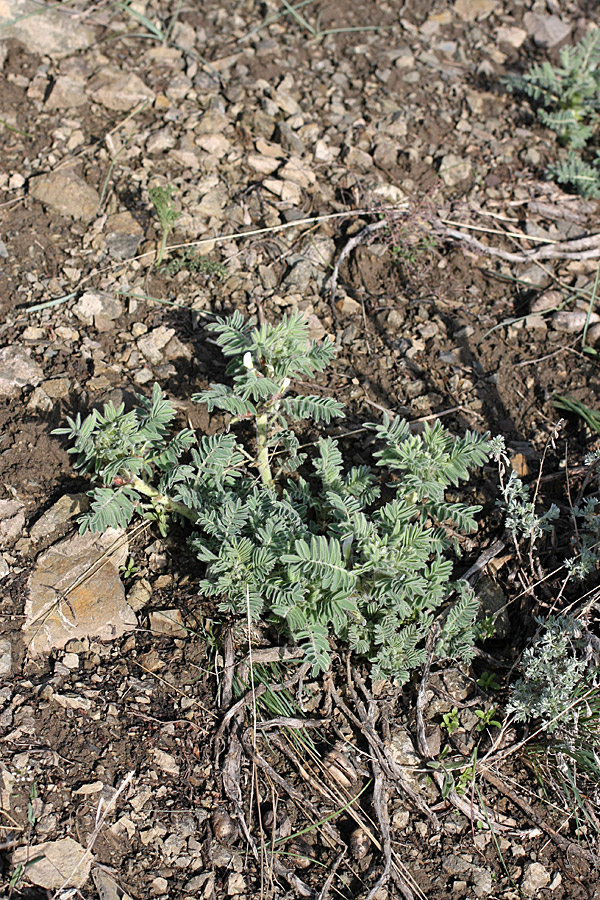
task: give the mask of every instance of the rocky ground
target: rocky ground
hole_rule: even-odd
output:
[[[443,797],[419,748],[414,715],[416,690],[380,686],[378,696],[340,659],[326,683],[303,682],[303,704],[320,726],[297,743],[288,730],[260,731],[254,741],[245,703],[232,716],[222,702],[224,623],[195,587],[201,575],[176,534],[164,540],[148,527],[94,541],[74,536],[88,482],[74,475],[65,441],[51,432],[67,418],[109,400],[128,403],[157,380],[191,426],[210,430],[210,420],[189,398],[223,370],[203,325],[215,315],[239,311],[272,320],[296,308],[305,311],[314,337],[329,335],[339,348],[335,364],[319,389],[347,402],[349,428],[391,411],[414,420],[438,416],[457,433],[467,428],[504,434],[518,474],[535,482],[559,416],[551,401],[557,392],[597,406],[597,364],[581,345],[597,264],[597,241],[567,244],[594,234],[598,204],[565,194],[543,176],[558,151],[553,134],[540,127],[527,103],[508,93],[501,79],[577,40],[593,22],[596,3],[519,0],[310,1],[297,7],[258,0],[36,3],[32,0],[0,2],[0,380],[1,450],[0,829],[3,896],[130,898],[320,897],[592,899],[599,891],[593,791],[589,823],[572,815],[561,794],[533,777],[535,760],[516,744],[522,733],[506,733],[500,750],[493,727],[478,730],[477,711],[501,708],[503,697],[475,682],[491,665],[484,656],[470,672],[433,666],[426,710],[428,747],[436,758],[447,744],[465,774],[462,792]],[[508,605],[490,652],[509,665],[536,615],[551,607],[554,582],[539,592],[509,543],[490,563],[476,587],[491,610]],[[564,424],[545,459],[539,499],[566,507],[564,461],[576,473],[591,440],[575,416]],[[502,536],[492,467],[473,491],[487,514],[456,568],[460,575]],[[170,184],[178,213],[163,266],[155,265],[161,230],[148,190]],[[460,726],[452,745],[439,724],[456,706]],[[538,561],[537,578],[565,556],[557,545]],[[468,773],[475,754],[489,755],[487,772]],[[586,344],[600,340],[594,312]],[[291,661],[280,677],[294,680],[299,666]],[[374,758],[384,762],[385,778],[371,767]],[[359,440],[347,452],[364,461]]]

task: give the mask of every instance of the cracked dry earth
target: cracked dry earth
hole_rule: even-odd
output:
[[[296,308],[305,311],[314,337],[330,336],[338,348],[336,363],[318,388],[347,402],[349,428],[391,411],[414,420],[440,415],[455,432],[470,428],[502,434],[524,480],[535,480],[558,416],[550,401],[555,392],[597,406],[598,366],[580,348],[597,262],[593,254],[534,256],[533,251],[595,234],[598,206],[562,192],[543,178],[545,166],[558,152],[553,135],[539,126],[529,106],[506,92],[501,79],[579,39],[598,14],[596,0],[310,1],[292,15],[287,3],[224,0],[40,3],[30,0],[1,0],[0,5],[0,541],[0,831],[3,897],[165,898],[292,897],[581,900],[600,896],[596,830],[571,815],[560,795],[547,803],[527,753],[513,752],[473,780],[454,804],[439,793],[413,715],[418,684],[368,687],[340,656],[326,682],[298,681],[298,660],[279,669],[316,729],[304,728],[301,744],[282,725],[253,733],[249,709],[224,696],[224,659],[244,659],[248,640],[198,594],[199,570],[178,531],[164,541],[148,527],[87,542],[75,536],[88,482],[73,475],[66,446],[52,431],[69,416],[107,401],[127,403],[159,381],[184,421],[203,431],[215,426],[188,397],[224,371],[203,327],[212,316],[238,310],[272,320]],[[461,724],[450,753],[464,763],[489,751],[497,732],[480,733],[474,710],[502,706],[475,683],[486,662],[466,672],[433,664],[425,706],[426,748],[436,758],[448,740],[439,723],[456,706]],[[488,652],[511,665],[536,614],[549,606],[508,546],[475,584],[492,611],[508,604]],[[575,418],[567,421],[546,458],[540,498],[566,505],[561,459],[578,466],[591,440]],[[502,535],[491,468],[472,494],[485,507],[481,531],[462,547],[459,575]],[[178,217],[164,267],[154,266],[160,232],[148,189],[172,184]],[[356,436],[347,446],[348,462],[368,460],[369,448]],[[549,547],[541,564],[549,571],[562,553]],[[594,312],[587,344],[600,339]],[[330,277],[342,257],[334,297]]]

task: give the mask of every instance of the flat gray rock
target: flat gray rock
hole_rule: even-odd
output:
[[[31,0],[1,0],[0,5],[0,43],[11,38],[19,42],[30,52],[57,58],[64,57],[89,47],[95,38],[95,29],[73,17],[67,9],[47,8]]]
[[[43,369],[30,356],[24,348],[13,345],[8,345],[0,350],[0,396],[9,397],[17,397],[24,386],[31,385],[38,385],[43,377]]]
[[[544,15],[528,12],[523,19],[523,23],[534,43],[541,47],[550,48],[556,46],[570,34],[571,30],[571,26],[564,22],[557,15]]]

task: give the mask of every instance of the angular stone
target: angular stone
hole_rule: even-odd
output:
[[[290,116],[301,114],[301,108],[297,102],[286,92],[281,90],[276,90],[272,95],[273,102],[282,110]]]
[[[272,157],[258,154],[249,154],[247,158],[247,162],[250,168],[262,175],[269,175],[276,171],[280,165],[280,160],[276,159]]]
[[[138,611],[147,605],[152,595],[152,588],[150,582],[146,579],[142,578],[133,585],[127,596],[127,601],[130,607],[136,612]]]
[[[344,162],[347,167],[352,170],[357,169],[360,171],[365,172],[373,167],[373,159],[371,155],[362,149],[352,146],[350,146],[346,151],[344,158]]]
[[[12,645],[9,639],[0,639],[0,677],[5,677],[10,675],[12,670]]]
[[[466,22],[473,22],[477,20],[482,20],[488,17],[498,5],[498,0],[456,0],[454,6],[454,10],[461,19]]]
[[[247,887],[245,878],[241,873],[231,872],[227,882],[227,896],[236,896],[245,892]]]
[[[62,526],[77,516],[89,509],[89,501],[86,495],[82,493],[75,494],[65,494],[49,509],[40,517],[30,529],[30,536],[34,542],[50,537]]]
[[[81,177],[71,170],[62,170],[55,172],[30,178],[29,189],[30,196],[46,205],[60,214],[87,222],[94,218],[100,203],[100,197],[97,191],[85,182]]]
[[[72,309],[77,318],[86,325],[91,326],[97,318],[107,319],[112,321],[120,317],[123,313],[123,306],[120,300],[112,295],[101,292],[85,292]]]
[[[523,893],[529,897],[535,896],[538,892],[549,884],[551,877],[545,867],[539,863],[535,862],[525,867],[525,874],[521,886]]]
[[[439,174],[443,182],[448,186],[452,187],[459,184],[471,176],[472,167],[470,162],[453,154],[446,154],[442,159],[439,170]]]
[[[315,279],[315,266],[310,260],[302,258],[294,263],[284,282],[285,289],[289,291],[295,291],[303,293],[307,290],[309,285]]]
[[[24,504],[17,500],[0,500],[0,541],[13,540],[18,537],[21,533],[25,524]]]
[[[197,137],[195,142],[201,149],[210,154],[212,158],[220,159],[228,153],[231,148],[231,143],[223,134],[202,134]]]
[[[92,878],[96,887],[100,900],[131,900],[130,895],[123,891],[117,883],[107,872],[102,869],[95,867],[92,871]]]
[[[472,873],[472,881],[474,885],[473,892],[476,898],[480,898],[487,897],[493,890],[494,885],[491,871],[486,868],[480,867],[474,869]]]
[[[219,185],[206,193],[194,207],[194,215],[204,217],[215,217],[219,218],[222,216],[224,207],[228,201],[228,195],[225,186]]]
[[[336,302],[336,309],[341,316],[348,316],[357,315],[362,313],[362,308],[361,304],[349,297],[346,296]]]
[[[156,765],[163,771],[175,777],[179,775],[180,769],[179,765],[174,757],[170,754],[157,748],[152,748],[151,755]]]
[[[472,865],[470,861],[456,854],[450,854],[442,859],[442,868],[447,874],[455,876],[470,872]]]
[[[395,730],[390,742],[389,751],[391,757],[397,765],[401,768],[406,779],[414,786],[418,786],[418,771],[421,763],[420,758],[416,752],[411,738],[406,729],[400,727]]]
[[[168,155],[170,160],[172,160],[179,165],[185,168],[189,168],[193,170],[199,169],[200,166],[199,159],[193,151],[188,150],[172,149]]]
[[[75,108],[87,104],[87,99],[85,92],[85,80],[74,78],[65,74],[64,76],[58,76],[50,95],[45,105],[46,110]]]
[[[557,15],[543,15],[530,12],[524,14],[523,23],[532,39],[538,46],[548,48],[554,47],[568,36],[571,31],[571,26],[564,22]]]
[[[158,365],[163,361],[164,355],[163,351],[166,346],[171,340],[175,334],[175,329],[167,327],[163,325],[154,329],[146,335],[138,339],[137,344],[138,348],[151,365]]]
[[[149,617],[149,623],[150,629],[154,634],[172,637],[185,638],[188,633],[183,624],[182,616],[180,610],[176,609],[167,609],[159,611],[152,612]]]
[[[45,415],[51,411],[53,407],[53,403],[51,399],[41,387],[37,387],[30,396],[27,403],[26,408],[29,413]]]
[[[65,11],[56,7],[45,8],[33,0],[1,0],[0,5],[0,49],[5,40],[14,39],[24,46],[29,52],[56,58],[67,56],[90,46],[95,37],[95,30],[80,19],[76,19]]]
[[[51,378],[41,383],[41,387],[48,397],[55,399],[65,399],[68,397],[71,385],[69,379],[65,377],[60,377],[56,378]]]
[[[100,103],[107,108],[116,111],[127,111],[132,109],[137,105],[145,100],[150,101],[154,100],[154,94],[135,73],[125,73],[108,67],[101,70],[89,81],[87,90],[92,99]]]
[[[280,177],[286,181],[290,181],[305,189],[316,183],[316,176],[311,167],[296,157],[292,157],[281,169],[279,173]]]
[[[173,148],[176,144],[176,140],[170,128],[169,127],[165,127],[150,135],[146,142],[146,151],[150,154],[160,153]]]
[[[226,116],[218,110],[210,108],[205,111],[202,116],[195,129],[195,134],[209,134],[220,133],[225,130],[230,123]]]
[[[9,397],[15,397],[19,395],[22,388],[27,385],[37,385],[43,379],[43,370],[30,356],[26,350],[18,346],[8,345],[0,350],[0,396]]]
[[[65,887],[81,888],[87,879],[93,859],[93,854],[72,838],[67,838],[16,849],[12,856],[13,869],[20,864],[26,865],[24,878],[29,882],[49,890],[58,890]]]
[[[524,30],[515,26],[501,26],[496,31],[496,41],[500,44],[507,44],[515,49],[519,49],[527,38],[527,31]]]
[[[101,640],[114,640],[136,626],[137,622],[134,612],[125,601],[124,588],[117,569],[126,562],[129,546],[120,531],[110,528],[102,535],[86,533],[61,541],[39,557],[29,580],[23,629],[30,654],[36,656],[48,652],[53,648],[63,648],[72,638],[95,637]]]
[[[106,246],[110,255],[116,259],[127,259],[135,256],[143,236],[143,229],[128,210],[108,217],[105,226]]]

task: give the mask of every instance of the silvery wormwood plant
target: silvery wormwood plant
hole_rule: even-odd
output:
[[[451,582],[452,562],[448,556],[458,533],[475,531],[477,507],[446,500],[447,489],[469,478],[469,470],[485,462],[488,452],[487,438],[470,432],[456,440],[438,421],[417,437],[404,420],[385,418],[381,424],[368,424],[383,446],[374,455],[389,484],[363,465],[345,470],[338,443],[330,437],[319,438],[308,461],[291,423],[307,420],[325,426],[343,414],[342,404],[333,398],[292,393],[293,382],[324,370],[336,353],[330,341],[309,343],[306,319],[295,313],[275,325],[254,326],[237,312],[208,326],[228,361],[229,384],[215,384],[191,398],[229,416],[225,432],[198,436],[189,428],[169,437],[175,411],[156,384],[149,399],[139,396],[140,407],[128,412],[109,403],[81,420],[80,415],[55,433],[69,435],[78,470],[91,474],[97,485],[91,493],[91,509],[80,519],[81,531],[103,531],[109,526],[125,528],[136,513],[156,521],[164,534],[170,517],[191,522],[190,543],[204,567],[201,593],[217,598],[222,611],[262,621],[302,646],[315,674],[329,667],[333,635],[372,662],[372,677],[390,677],[402,683],[425,658],[424,641],[437,614],[442,626],[435,653],[469,659],[472,655],[478,604],[465,583]],[[247,422],[254,428],[242,427],[239,439],[230,429]]]

